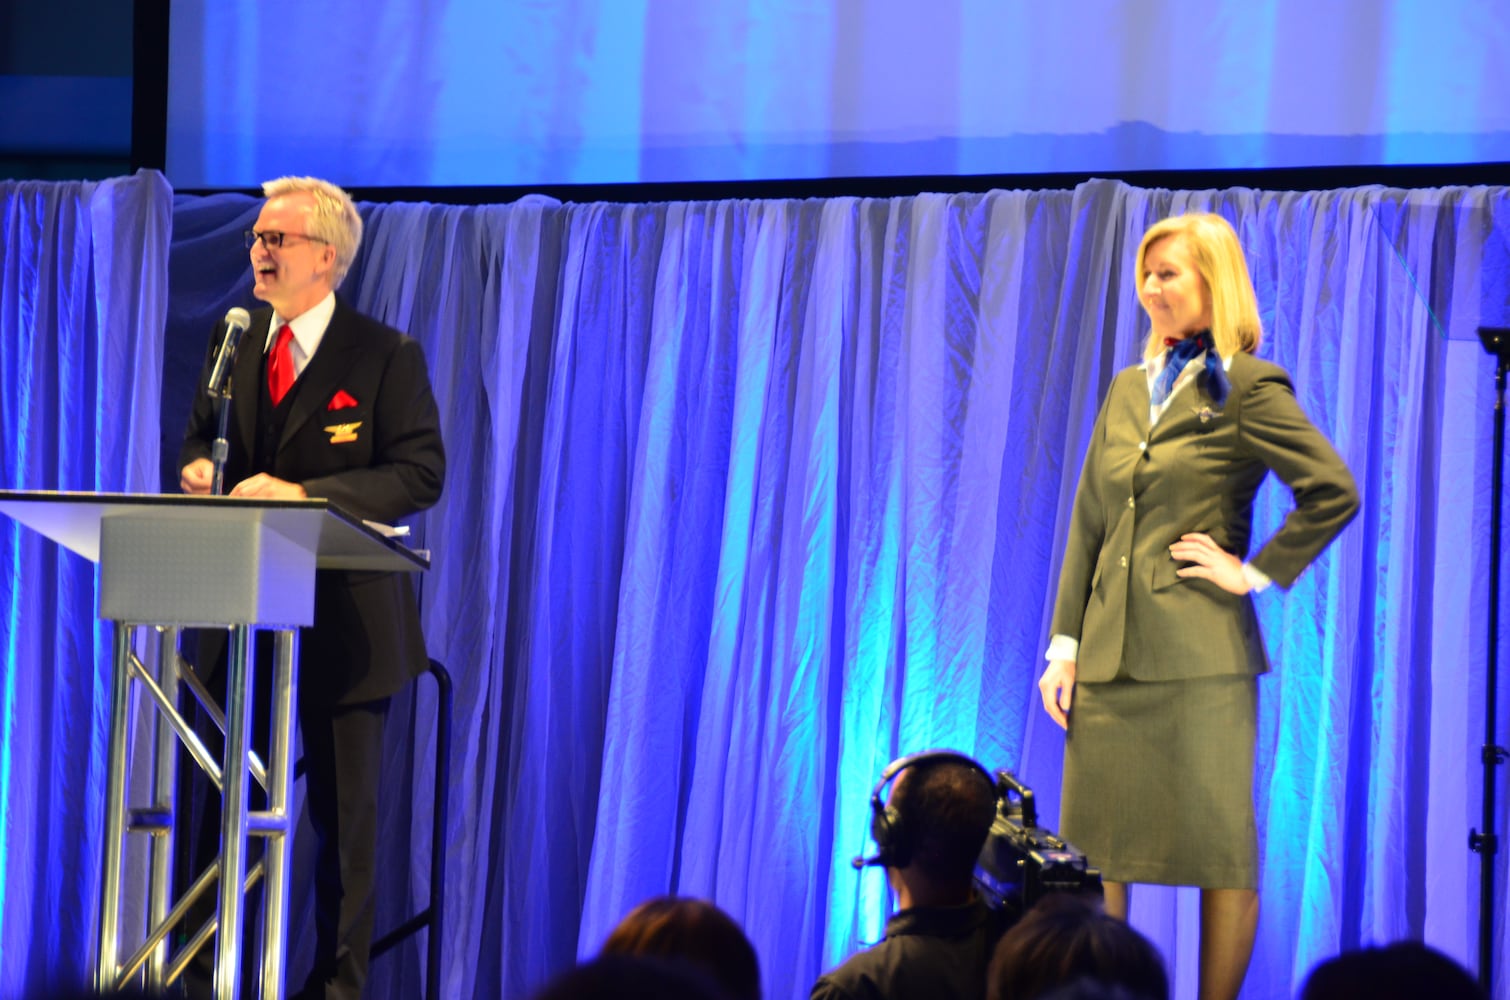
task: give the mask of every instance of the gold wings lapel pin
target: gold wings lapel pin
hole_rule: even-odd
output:
[[[1222,417],[1222,409],[1214,409],[1209,405],[1197,407],[1192,407],[1191,410],[1197,417],[1202,424],[1209,424],[1212,420]]]
[[[324,427],[324,432],[331,434],[330,443],[334,444],[349,443],[358,440],[357,429],[362,426],[362,420],[357,422],[328,425]]]

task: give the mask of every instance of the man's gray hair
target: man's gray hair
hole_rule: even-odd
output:
[[[299,193],[309,193],[315,206],[308,214],[307,235],[328,242],[336,251],[332,287],[338,287],[348,272],[362,239],[363,221],[349,195],[337,185],[318,178],[286,176],[264,182],[262,186],[265,197],[272,198]]]

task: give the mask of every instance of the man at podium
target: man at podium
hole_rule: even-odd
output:
[[[231,496],[271,499],[326,498],[359,517],[390,523],[434,505],[442,491],[445,463],[438,413],[419,343],[356,311],[334,294],[358,250],[364,225],[350,197],[339,186],[312,178],[284,177],[262,185],[267,200],[247,238],[256,298],[269,305],[253,311],[229,376],[232,399],[223,479]],[[391,696],[428,666],[411,578],[405,573],[319,571],[316,580],[314,625],[301,631],[298,713],[305,765],[306,803],[318,841],[316,965],[299,997],[359,997],[367,972],[375,906],[373,882],[383,726]],[[209,391],[207,362],[180,451],[181,487],[186,493],[209,494],[213,482],[212,443],[217,435],[217,406]],[[196,668],[219,698],[224,696],[227,632],[207,629],[197,645]],[[270,659],[260,642],[253,706],[254,744],[266,753]],[[196,837],[195,872],[204,868],[218,848],[218,824],[208,815]],[[189,986],[191,994],[210,983],[210,960],[203,950]],[[220,344],[226,328],[222,323],[212,343]]]

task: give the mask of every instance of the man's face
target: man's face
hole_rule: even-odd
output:
[[[313,197],[306,191],[267,199],[253,227],[258,234],[282,233],[280,246],[268,245],[279,242],[278,236],[256,240],[250,251],[255,297],[272,305],[281,317],[292,318],[303,313],[323,299],[333,288],[334,248],[327,243],[308,236],[308,213],[313,209]]]

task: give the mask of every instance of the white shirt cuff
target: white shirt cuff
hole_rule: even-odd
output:
[[[1078,656],[1078,640],[1062,634],[1056,634],[1051,637],[1051,641],[1045,656],[1046,661],[1061,660],[1076,661]]]
[[[1269,587],[1273,581],[1268,576],[1249,563],[1244,562],[1241,567],[1242,575],[1250,587],[1250,591],[1254,593],[1260,593]]]

